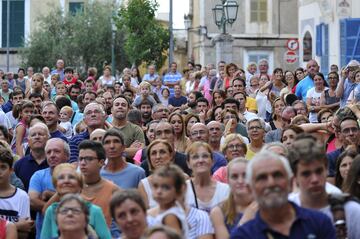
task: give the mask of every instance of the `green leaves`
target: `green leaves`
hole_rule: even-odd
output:
[[[169,33],[155,18],[155,13],[159,4],[155,1],[147,0],[129,0],[128,5],[121,7],[117,15],[116,24],[118,28],[123,30],[126,34],[126,38],[124,47],[125,51],[131,62],[138,65],[145,61],[148,64],[153,63],[157,65],[158,69],[160,69],[166,59],[166,51],[169,47]]]
[[[35,31],[30,34],[30,37],[21,51],[22,58],[24,65],[30,65],[39,70],[46,65],[52,67],[58,58],[63,58],[66,65],[75,67],[79,70],[85,71],[88,67],[95,66],[101,71],[103,62],[111,62],[111,49],[112,31],[111,22],[116,8],[111,1],[95,1],[84,5],[83,11],[79,11],[74,14],[65,13],[59,8],[49,6],[50,11],[48,15],[39,17],[38,22],[39,26]],[[116,36],[115,47],[117,53],[122,51],[123,32],[117,32]],[[127,64],[125,55],[117,55],[116,60],[118,67]]]

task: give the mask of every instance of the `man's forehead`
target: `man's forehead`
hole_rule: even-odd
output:
[[[276,171],[281,171],[285,172],[285,169],[282,163],[278,160],[272,159],[270,157],[270,159],[258,161],[253,164],[253,175],[255,176],[261,174],[265,174],[269,173],[270,174]]]
[[[205,125],[201,124],[196,124],[191,127],[191,131],[198,130],[203,130],[201,129],[207,130],[207,127]]]
[[[172,127],[169,123],[163,122],[161,122],[157,124],[156,129],[157,130],[161,130],[172,129]]]

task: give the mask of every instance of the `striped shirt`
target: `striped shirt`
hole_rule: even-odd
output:
[[[188,234],[190,239],[195,239],[205,235],[214,234],[214,228],[210,219],[209,215],[205,212],[201,210],[191,207],[190,206],[190,210],[187,216],[187,221],[189,226],[189,230]]]
[[[182,77],[182,75],[178,72],[174,73],[170,72],[168,73],[164,76],[163,81],[164,85],[166,83],[179,83]],[[173,86],[169,86],[170,94],[170,96],[173,96],[174,94],[174,90]]]
[[[75,162],[79,159],[78,158],[79,153],[78,146],[83,140],[89,139],[90,136],[88,130],[86,130],[86,131],[76,135],[71,138],[69,143],[70,149],[71,154],[70,157],[69,163]]]

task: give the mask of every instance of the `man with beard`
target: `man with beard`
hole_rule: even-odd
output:
[[[107,91],[103,93],[103,97],[105,100],[105,110],[108,116],[109,115],[111,114],[112,103],[114,96],[111,91]]]
[[[247,165],[246,176],[246,181],[250,186],[257,202],[259,209],[254,219],[233,230],[231,234],[231,238],[255,238],[259,239],[274,238],[291,238],[295,239],[306,238],[320,238],[335,239],[335,230],[329,218],[322,213],[302,208],[288,201],[288,194],[291,190],[291,184],[292,172],[288,161],[283,157],[275,154],[269,151],[264,150],[256,155]]]
[[[147,125],[151,120],[152,122],[152,106],[151,102],[146,99],[144,99],[140,104],[138,107],[141,113],[142,120],[143,126]]]
[[[79,84],[74,84],[70,86],[68,90],[70,99],[73,101],[77,103],[77,98],[80,94],[81,92],[81,88]]]
[[[358,222],[360,219],[360,204],[351,200],[337,205],[338,212],[332,212],[333,208],[330,204],[329,195],[326,189],[327,161],[325,151],[321,145],[316,143],[316,139],[308,137],[296,139],[289,151],[289,157],[293,171],[295,175],[295,180],[300,190],[299,192],[293,193],[290,195],[289,199],[298,205],[305,208],[313,209],[325,214],[333,221],[334,225],[339,225],[339,223],[347,229],[347,237],[337,237],[340,238],[360,238],[360,229]],[[358,128],[351,128],[355,126],[348,125],[346,129],[358,131]],[[339,212],[342,211],[342,218],[339,218]],[[348,124],[352,122],[344,122]]]

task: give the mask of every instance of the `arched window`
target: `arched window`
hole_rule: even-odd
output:
[[[309,31],[307,31],[304,36],[303,39],[303,61],[306,62],[311,60],[312,58],[312,37]]]

